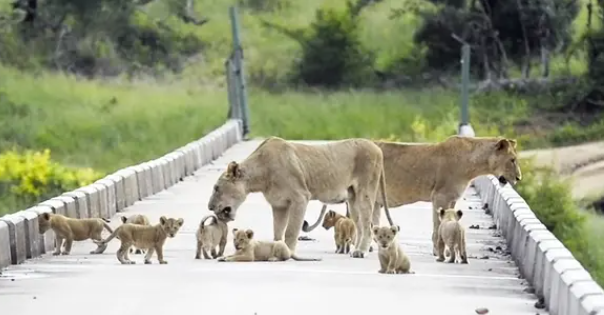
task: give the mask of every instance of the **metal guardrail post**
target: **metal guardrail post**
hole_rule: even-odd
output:
[[[230,6],[229,11],[232,29],[233,45],[233,60],[236,85],[240,111],[243,124],[243,135],[244,137],[249,133],[250,129],[249,124],[250,118],[247,98],[245,76],[243,57],[243,50],[241,45],[239,21],[236,6]]]
[[[458,130],[458,135],[471,137],[475,137],[475,133],[469,122],[469,88],[470,54],[470,45],[463,42],[461,52],[462,57],[461,62],[461,75],[462,79],[461,90],[461,105],[460,114],[461,114],[459,127]]]

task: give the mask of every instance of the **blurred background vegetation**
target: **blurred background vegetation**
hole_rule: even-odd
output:
[[[604,56],[603,3],[589,0],[348,0],[130,0],[0,0],[0,213],[12,212],[92,181],[118,169],[159,156],[221,125],[228,111],[223,64],[232,47],[228,7],[237,3],[241,19],[253,136],[279,136],[290,139],[336,139],[348,137],[388,138],[403,141],[439,141],[456,132],[459,113],[459,74],[460,44],[452,35],[471,43],[472,63],[471,123],[480,137],[500,135],[517,138],[522,149],[547,148],[601,139],[604,129]],[[603,220],[586,205],[573,201],[566,183],[550,170],[525,164],[526,179],[517,188],[546,225],[565,242],[600,282],[604,281],[604,253],[596,240],[602,240]]]

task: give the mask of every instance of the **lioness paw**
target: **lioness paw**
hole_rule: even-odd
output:
[[[365,258],[365,256],[364,252],[363,252],[359,250],[356,250],[352,252],[352,257],[355,258]]]
[[[219,262],[225,262],[226,260],[227,259],[223,256],[224,257],[220,257],[216,260]]]
[[[145,260],[144,263],[145,264],[151,264],[153,263],[149,260]]]
[[[396,274],[396,272],[393,268],[392,270],[388,270],[387,269],[386,274]]]
[[[444,257],[440,257],[435,260],[438,262],[444,262],[445,258]]]
[[[159,261],[160,264],[168,264],[168,261]]]

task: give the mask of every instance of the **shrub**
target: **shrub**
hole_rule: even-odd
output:
[[[101,174],[89,168],[76,169],[63,166],[51,160],[50,150],[41,151],[26,151],[21,153],[16,150],[10,150],[0,154],[0,198],[1,202],[0,213],[21,209],[79,187],[87,185],[100,178]]]

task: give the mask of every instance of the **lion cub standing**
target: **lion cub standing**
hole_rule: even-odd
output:
[[[42,213],[38,215],[38,225],[40,234],[44,234],[48,229],[52,229],[55,235],[55,250],[52,255],[69,255],[72,247],[73,241],[81,241],[89,239],[98,240],[102,239],[101,233],[104,227],[110,233],[114,232],[108,224],[109,220],[104,218],[93,218],[79,219],[67,217],[60,214],[46,213]],[[106,248],[102,246],[98,246],[96,250],[89,252],[92,254],[102,253]],[[63,252],[60,251],[63,244],[65,240]]]
[[[195,259],[201,259],[201,253],[203,252],[204,259],[212,259],[220,257],[224,254],[224,250],[227,242],[228,228],[226,222],[218,219],[217,216],[211,214],[204,217],[200,222],[197,232],[196,231],[197,245]],[[204,225],[205,221],[210,219],[211,221],[209,225]],[[209,250],[212,256],[211,258],[208,254]],[[216,250],[217,245],[219,249],[217,254]]]
[[[157,251],[157,257],[160,264],[168,264],[163,258],[163,247],[165,242],[168,237],[173,238],[184,223],[184,219],[167,218],[161,215],[159,224],[153,225],[140,225],[129,223],[121,224],[107,239],[100,241],[94,241],[100,246],[106,246],[112,239],[116,237],[122,242],[116,254],[118,260],[123,264],[136,264],[128,258],[128,254],[130,247],[135,246],[139,248],[148,250],[143,260],[145,264],[151,264],[150,259],[155,251]]]
[[[396,241],[396,237],[401,228],[397,225],[391,226],[374,226],[372,229],[374,239],[378,246],[378,256],[381,268],[380,267],[379,273],[393,274],[400,274],[415,273],[410,271],[410,261],[403,251],[401,247]]]
[[[292,253],[284,241],[258,241],[253,239],[254,232],[250,229],[244,230],[239,230],[235,227],[232,231],[233,235],[233,242],[236,250],[235,254],[228,256],[219,258],[218,261],[239,262],[266,261],[274,262],[279,261],[285,261],[291,259],[298,261],[322,261],[318,258],[301,258]]]
[[[439,215],[440,225],[438,231],[439,238],[437,242],[437,250],[438,256],[437,261],[442,263],[445,259],[445,246],[447,246],[450,254],[449,263],[454,263],[458,255],[462,264],[468,264],[466,251],[465,230],[459,221],[463,215],[463,210],[446,209],[440,208],[439,211]]]
[[[336,249],[335,253],[340,254],[348,254],[350,251],[350,246],[356,239],[356,225],[353,220],[336,212],[330,209],[325,216],[322,225],[327,231],[332,227],[334,227],[334,238],[336,245]]]
[[[135,214],[129,217],[123,216],[121,216],[121,220],[125,225],[125,223],[129,223],[143,225],[150,225],[148,218],[144,215],[140,214]],[[136,254],[140,254],[144,253],[144,251],[137,247],[134,253]],[[129,252],[131,253],[134,251],[130,247]]]

